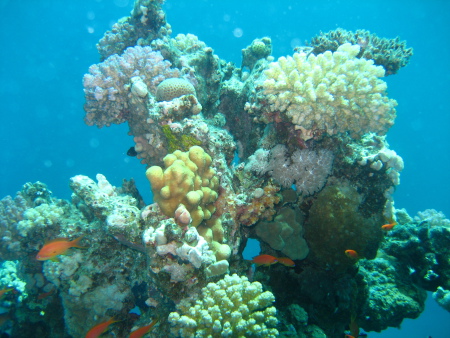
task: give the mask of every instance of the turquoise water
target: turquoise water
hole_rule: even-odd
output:
[[[2,46],[0,57],[1,82],[0,87],[1,113],[0,135],[3,147],[0,159],[0,197],[15,194],[25,182],[42,181],[60,198],[69,198],[71,193],[68,184],[69,178],[80,173],[93,178],[99,172],[105,175],[113,185],[120,185],[123,178],[133,177],[147,204],[152,199],[149,185],[137,160],[125,154],[133,143],[125,125],[114,126],[100,130],[85,125],[83,121],[84,96],[81,79],[90,65],[99,61],[95,44],[117,19],[128,14],[132,7],[131,1],[2,1],[0,3],[0,39]],[[422,210],[433,208],[450,217],[450,181],[448,177],[450,166],[450,140],[448,136],[450,121],[449,83],[450,79],[450,1],[213,1],[169,1],[165,5],[168,21],[172,26],[174,34],[189,33],[197,35],[222,58],[240,64],[242,51],[253,39],[271,36],[274,57],[291,54],[293,46],[303,43],[321,31],[325,32],[340,27],[348,30],[365,29],[383,37],[392,38],[398,36],[415,50],[409,64],[395,75],[387,78],[389,96],[398,100],[397,118],[387,137],[389,144],[404,160],[405,168],[401,175],[401,182],[394,195],[396,208],[405,208],[411,216]],[[443,338],[450,337],[450,317],[429,298],[426,311],[417,321],[406,320],[400,331],[391,329],[379,334],[370,333],[369,337],[424,337]]]

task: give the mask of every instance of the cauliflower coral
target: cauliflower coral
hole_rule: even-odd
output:
[[[197,299],[193,305],[191,299],[183,299],[177,307],[180,313],[176,312],[169,313],[169,321],[172,326],[172,334],[177,337],[197,337],[260,337],[269,338],[278,336],[278,331],[274,328],[278,322],[275,307],[271,306],[275,299],[273,294],[268,291],[263,292],[262,285],[258,282],[250,283],[247,278],[235,274],[231,276],[227,275],[221,280],[216,283],[210,283],[202,289],[202,296]]]
[[[385,94],[387,87],[386,83],[379,78],[385,75],[384,69],[380,66],[375,66],[373,61],[355,58],[361,48],[357,45],[352,45],[347,43],[339,47],[336,52],[325,51],[325,53],[316,55],[303,52],[296,53],[291,57],[280,57],[277,62],[273,62],[265,72],[266,78],[263,84],[264,92],[268,99],[270,112],[279,112],[294,124],[297,129],[305,130],[304,136],[309,135],[308,131],[315,130],[322,130],[331,135],[338,133],[349,132],[355,139],[368,132],[374,132],[381,135],[385,134],[389,128],[394,122],[396,101],[388,98]]]

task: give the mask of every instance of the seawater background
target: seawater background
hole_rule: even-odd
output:
[[[84,125],[82,78],[91,64],[100,62],[95,45],[107,29],[121,17],[129,14],[133,0],[66,0],[16,1],[0,0],[0,38],[2,50],[0,54],[0,94],[1,110],[0,139],[2,146],[0,158],[0,196],[13,195],[27,182],[41,181],[47,184],[56,197],[70,199],[69,178],[79,173],[94,178],[97,173],[103,173],[112,184],[120,185],[123,178],[134,177],[143,196],[149,203],[151,195],[144,173],[145,169],[136,159],[127,156],[126,152],[133,143],[126,125],[114,126],[100,130]],[[387,77],[389,96],[398,101],[396,125],[387,133],[390,146],[402,156],[405,162],[405,169],[401,174],[401,183],[395,194],[396,208],[406,208],[411,215],[428,208],[442,211],[450,218],[450,184],[448,176],[450,166],[449,141],[450,113],[449,92],[450,74],[450,1],[434,0],[323,1],[211,0],[168,0],[165,5],[168,21],[172,26],[174,33],[193,33],[208,44],[222,58],[240,65],[241,51],[255,38],[268,36],[272,38],[275,57],[292,54],[292,47],[303,44],[321,31],[325,32],[339,27],[349,30],[366,29],[382,37],[393,38],[399,36],[414,48],[414,55],[406,68],[402,68],[397,75]],[[422,337],[445,338],[450,336],[450,315],[438,307],[430,297],[427,302],[427,309],[417,321],[405,320],[401,330],[390,329],[380,334],[370,333],[370,337]]]

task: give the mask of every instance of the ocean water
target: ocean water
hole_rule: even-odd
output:
[[[387,137],[389,144],[404,160],[405,168],[401,174],[401,182],[394,195],[395,207],[406,209],[411,216],[425,209],[437,209],[450,218],[450,140],[449,136],[450,122],[450,0],[347,1],[266,1],[168,0],[165,5],[168,21],[172,26],[174,33],[194,33],[222,58],[240,65],[242,51],[253,39],[268,36],[272,38],[273,56],[291,55],[293,46],[303,44],[321,31],[326,32],[339,27],[349,30],[366,29],[382,37],[393,38],[398,36],[415,50],[408,66],[401,69],[396,75],[387,77],[389,97],[398,100],[397,118]],[[29,1],[0,0],[0,38],[2,49],[0,56],[0,91],[1,113],[0,134],[2,149],[0,156],[0,196],[13,195],[27,182],[42,181],[60,198],[70,198],[69,178],[80,173],[94,178],[97,173],[103,173],[113,185],[120,185],[123,178],[134,178],[140,191],[147,203],[151,201],[149,185],[144,173],[144,166],[125,154],[133,143],[125,125],[99,129],[84,125],[82,78],[91,64],[100,62],[95,45],[102,36],[120,17],[128,15],[132,7],[132,1],[125,0],[103,1],[98,0],[62,1],[53,0]],[[450,338],[450,314],[441,310],[429,296],[425,313],[417,320],[405,320],[401,330],[391,329],[379,334],[370,333],[368,337],[421,337]]]

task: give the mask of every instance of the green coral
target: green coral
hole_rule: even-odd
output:
[[[271,306],[275,299],[274,295],[268,291],[263,292],[260,282],[249,282],[247,278],[235,274],[231,276],[227,275],[221,280],[216,283],[210,283],[202,289],[202,295],[194,303],[189,299],[182,300],[177,306],[178,312],[172,312],[169,316],[169,321],[172,325],[172,333],[177,337],[194,337],[198,338],[205,337],[213,338],[226,337],[234,338],[243,337],[259,337],[270,338],[278,336],[278,331],[274,328],[278,322],[275,307]]]
[[[318,54],[327,51],[336,51],[342,45],[346,43],[357,44],[362,48],[356,57],[360,58],[371,59],[377,65],[383,66],[387,75],[396,74],[400,68],[407,65],[413,53],[413,48],[406,48],[406,41],[400,41],[399,36],[394,39],[381,38],[367,30],[358,30],[354,32],[339,28],[325,33],[321,32],[320,34],[312,39],[310,44],[313,48],[311,53]]]
[[[168,143],[168,151],[171,153],[177,150],[185,151],[189,150],[189,148],[193,146],[197,146],[201,145],[201,141],[200,141],[193,136],[185,134],[178,135],[174,133],[169,125],[163,125],[162,128],[163,133],[165,136]]]
[[[310,248],[309,259],[322,266],[327,266],[336,271],[344,271],[356,261],[346,257],[345,250],[356,250],[360,257],[374,258],[382,238],[381,227],[383,220],[381,212],[366,217],[362,214],[364,195],[358,193],[357,189],[348,184],[326,186],[319,194],[310,209],[308,220],[305,224],[305,238]]]
[[[242,63],[242,68],[247,67],[252,70],[258,60],[268,57],[272,51],[271,39],[268,37],[264,37],[261,39],[257,39],[253,40],[251,44],[244,49],[242,51],[243,58]]]

